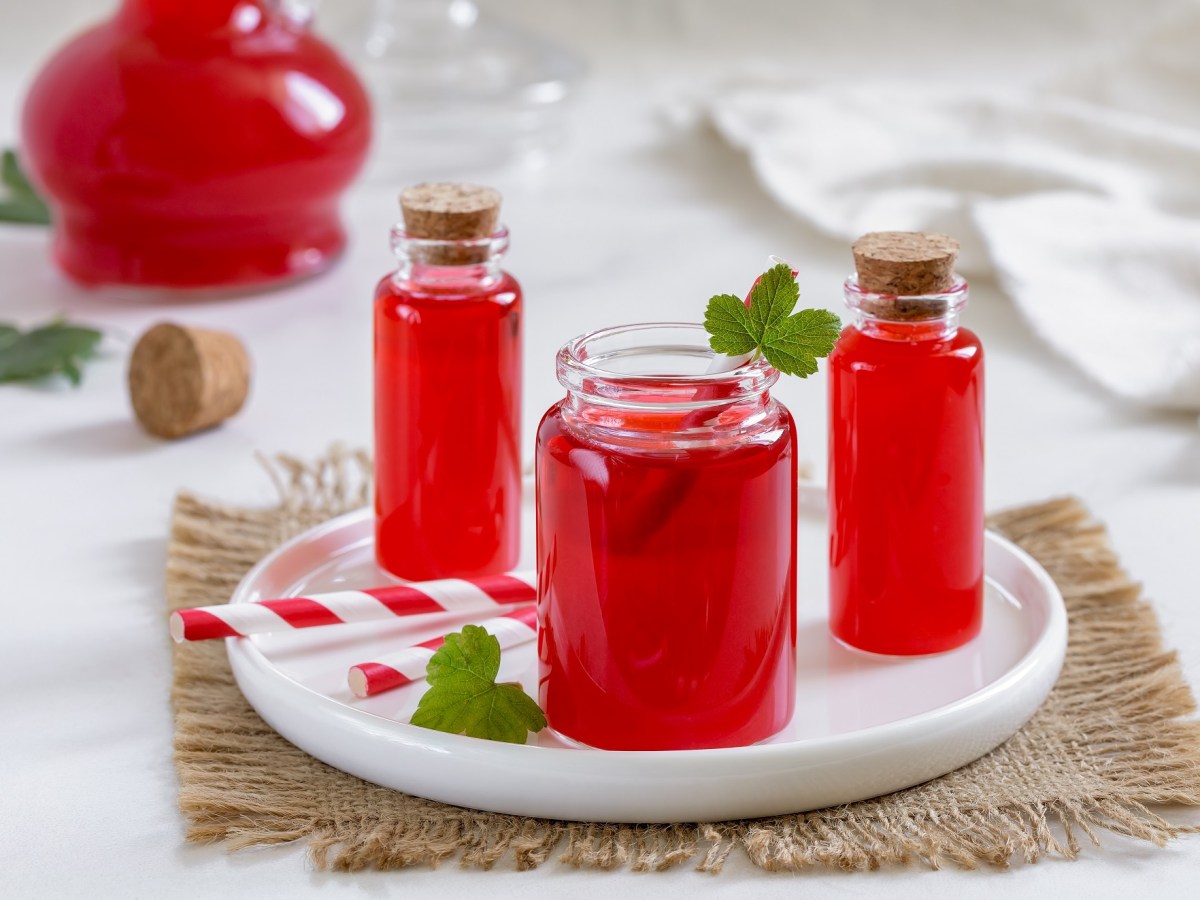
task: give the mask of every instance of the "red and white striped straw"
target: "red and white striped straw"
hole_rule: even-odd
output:
[[[360,698],[368,697],[412,683],[425,677],[428,661],[445,642],[445,637],[441,636],[385,656],[374,661],[361,663],[351,667],[348,673],[348,681],[351,691]],[[537,611],[535,605],[527,605],[478,624],[497,638],[502,650],[534,640],[536,636]]]
[[[181,610],[172,613],[169,624],[171,636],[178,642],[234,637],[334,624],[373,621],[437,612],[492,614],[500,607],[530,603],[536,599],[534,572],[523,571],[471,579],[445,579],[361,590],[342,591],[249,603],[228,604]]]

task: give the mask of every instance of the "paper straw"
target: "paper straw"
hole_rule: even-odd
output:
[[[172,613],[169,622],[171,636],[178,642],[234,637],[334,624],[374,621],[434,612],[451,612],[490,615],[500,607],[529,603],[536,599],[534,572],[524,571],[471,579],[445,579],[361,590],[342,591],[248,603],[228,604],[181,610]]]
[[[446,641],[443,635],[377,659],[352,666],[348,673],[348,685],[356,696],[363,698],[403,686],[424,678],[429,660]],[[537,610],[535,605],[527,605],[478,624],[497,638],[502,650],[531,641],[536,637]]]

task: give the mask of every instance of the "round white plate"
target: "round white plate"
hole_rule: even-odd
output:
[[[792,724],[769,742],[742,748],[682,751],[604,751],[569,747],[546,731],[520,746],[434,732],[406,724],[426,686],[422,682],[366,700],[355,699],[345,683],[348,666],[457,628],[464,618],[440,613],[402,621],[330,626],[227,641],[229,658],[242,692],[262,717],[291,742],[326,763],[379,785],[462,806],[522,815],[589,821],[648,822],[716,821],[804,811],[876,796],[929,780],[978,758],[1010,737],[1044,701],[1060,671],[1067,640],[1066,616],[1060,592],[1044,570],[1029,556],[997,534],[987,533],[985,610],[982,634],[967,646],[942,655],[913,659],[879,658],[845,649],[826,630],[826,539],[823,489],[809,485],[801,487],[797,704]],[[248,574],[231,598],[234,603],[383,584],[390,580],[374,566],[372,512],[362,509],[330,521],[279,547]],[[536,698],[536,659],[533,643],[504,652],[500,680],[518,680]],[[532,535],[532,506],[527,488],[524,535]],[[523,562],[529,567],[533,543],[527,538]]]

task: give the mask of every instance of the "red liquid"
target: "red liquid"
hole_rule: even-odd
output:
[[[944,651],[960,646],[979,634],[982,617],[983,575],[983,352],[977,336],[962,327],[950,338],[906,339],[927,326],[879,322],[880,338],[851,327],[844,330],[829,360],[830,405],[829,486],[831,543],[830,626],[835,637],[852,646],[880,654],[912,655]]]
[[[678,749],[746,745],[776,734],[791,718],[795,691],[796,470],[794,425],[786,409],[778,406],[778,423],[751,442],[722,447],[689,449],[617,447],[589,439],[564,422],[561,403],[546,413],[538,432],[538,527],[540,702],[552,727],[574,740],[605,749]],[[671,433],[679,426],[680,414],[625,416],[625,426]]]
[[[83,283],[122,283],[186,288],[241,285],[311,274],[328,266],[345,245],[337,208],[339,196],[363,164],[370,137],[368,100],[355,75],[327,45],[292,22],[265,0],[126,0],[115,17],[80,35],[56,54],[37,77],[25,102],[22,129],[25,157],[55,216],[55,258],[67,273]]]
[[[375,401],[377,557],[382,568],[409,580],[478,576],[512,570],[518,559],[521,498],[520,453],[521,342],[520,322],[521,292],[514,278],[502,272],[492,285],[482,281],[477,267],[468,267],[448,281],[446,269],[434,278],[398,283],[392,275],[379,282],[375,305]]]

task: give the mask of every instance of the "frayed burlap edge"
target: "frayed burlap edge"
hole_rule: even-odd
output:
[[[1070,618],[1070,643],[1062,675],[1045,705],[1019,733],[991,754],[940,779],[888,796],[832,809],[740,822],[643,826],[565,823],[478,812],[399,794],[329,768],[286,742],[259,719],[237,690],[221,644],[180,645],[174,653],[175,757],[188,839],[239,848],[305,840],[316,867],[344,870],[432,865],[455,858],[464,866],[489,868],[508,858],[519,869],[533,869],[555,855],[568,865],[604,869],[664,870],[693,860],[699,870],[717,873],[735,849],[764,869],[793,871],[819,865],[854,870],[918,861],[928,866],[1005,866],[1015,859],[1033,862],[1048,854],[1071,859],[1105,830],[1161,844],[1194,827],[1173,826],[1149,808],[1157,804],[1200,804],[1200,722],[1186,717],[1196,706],[1174,653],[1163,651],[1158,622],[1136,583],[1121,569],[1103,528],[1076,499],[1065,498],[995,514],[989,522],[1044,564],[1063,591]],[[166,589],[171,609],[225,601],[246,570],[280,541],[331,516],[368,502],[371,463],[365,454],[336,448],[311,466],[282,455],[266,462],[283,498],[275,509],[246,509],[210,503],[182,493],[175,502]]]

